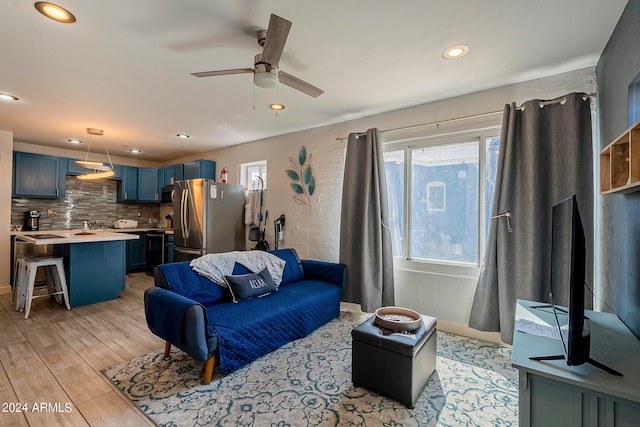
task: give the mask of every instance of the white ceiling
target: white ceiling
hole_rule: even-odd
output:
[[[133,156],[127,149],[141,148],[140,158],[161,162],[235,144],[352,119],[595,65],[625,6],[627,0],[448,0],[405,0],[397,3],[378,0],[325,0],[321,1],[261,0],[116,0],[106,1],[62,0],[58,3],[76,15],[76,24],[62,24],[49,20],[36,11],[31,0],[0,0],[0,92],[18,96],[19,102],[0,102],[0,129],[12,131],[16,141],[70,149],[69,138],[89,139],[84,128],[95,127],[105,131],[99,142],[109,146],[112,155]],[[267,27],[271,12],[293,22],[279,68],[325,90],[317,100],[285,86],[270,90],[253,87],[251,74],[198,78],[189,75],[193,72],[253,66],[253,56],[261,51],[253,32]],[[461,43],[471,46],[469,55],[454,61],[442,59],[443,49]],[[267,107],[277,99],[287,107],[277,115]],[[183,132],[192,136],[180,141],[175,134]]]

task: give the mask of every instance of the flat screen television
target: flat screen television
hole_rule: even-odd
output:
[[[618,372],[590,358],[590,333],[585,316],[586,239],[578,207],[576,195],[572,196],[554,206],[552,210],[552,238],[550,300],[564,351],[564,355],[532,357],[533,360],[553,360],[566,359],[567,365],[574,366],[588,363],[615,375],[623,375]],[[564,335],[559,319],[559,310],[556,306],[558,295],[565,295],[568,288],[568,332]]]

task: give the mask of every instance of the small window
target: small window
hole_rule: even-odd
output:
[[[259,181],[258,177],[262,179],[263,183],[263,189],[267,189],[267,160],[241,164],[241,184],[245,186],[246,189],[253,190],[259,189]]]

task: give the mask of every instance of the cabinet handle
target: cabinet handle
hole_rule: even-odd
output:
[[[56,188],[56,198],[60,197],[59,196],[59,190],[60,189]]]

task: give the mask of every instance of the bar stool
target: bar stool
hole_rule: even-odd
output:
[[[55,296],[58,303],[64,302],[68,310],[70,309],[69,299],[63,261],[63,257],[41,256],[27,256],[23,257],[19,257],[16,261],[15,271],[16,277],[14,281],[14,295],[15,311],[24,311],[27,320],[31,309],[31,304],[33,299],[44,297]],[[48,293],[41,295],[34,295],[35,280],[38,267],[47,267],[47,277]]]

